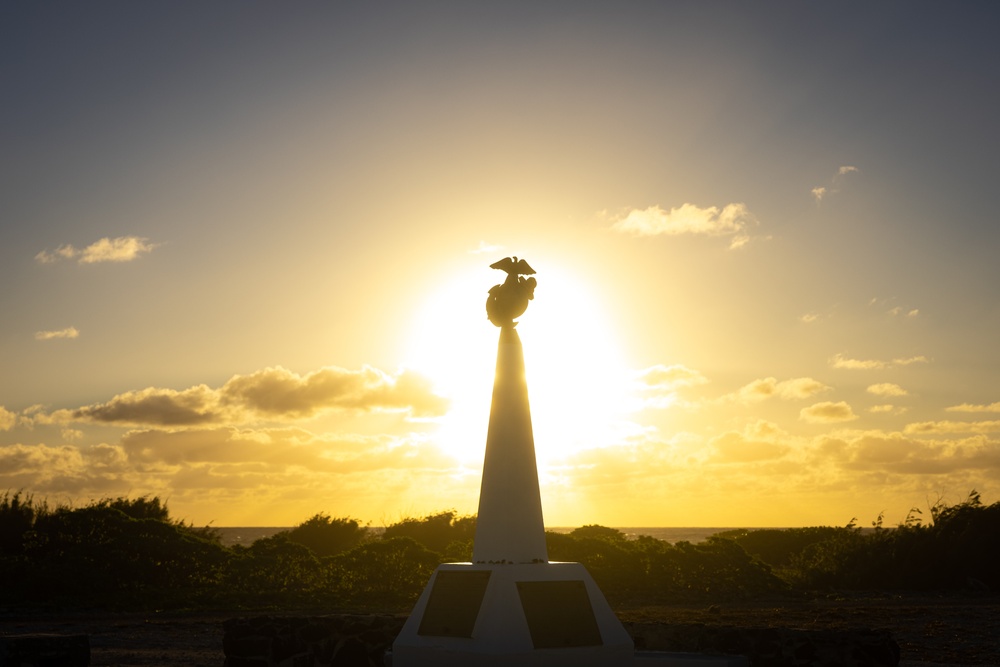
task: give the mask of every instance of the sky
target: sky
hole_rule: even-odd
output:
[[[526,259],[537,272],[536,296],[517,327],[524,345],[545,521],[548,526],[794,526],[903,521],[909,510],[962,501],[975,489],[988,504],[1000,500],[1000,234],[995,197],[1000,149],[1000,8],[992,3],[842,2],[263,3],[223,2],[6,2],[0,7],[0,490],[75,506],[105,497],[157,495],[175,517],[200,526],[292,526],[320,512],[376,525],[447,510],[476,512],[498,333],[485,317],[486,291],[505,277],[488,265],[508,255]]]

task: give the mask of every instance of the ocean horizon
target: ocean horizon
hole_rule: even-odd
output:
[[[648,536],[671,543],[686,541],[692,543],[702,542],[712,535],[733,530],[758,530],[758,527],[610,527],[623,532],[630,540],[642,536]],[[222,543],[227,546],[238,545],[249,545],[256,541],[293,528],[287,525],[286,527],[213,527],[220,535]],[[546,530],[561,533],[568,533],[579,527],[555,527],[546,527]],[[384,527],[367,527],[377,535],[383,531]],[[785,528],[769,528],[775,530],[782,530]]]

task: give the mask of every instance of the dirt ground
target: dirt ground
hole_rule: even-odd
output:
[[[622,608],[616,610],[622,620],[712,624],[747,627],[780,627],[806,629],[888,629],[901,648],[901,666],[920,667],[926,665],[1000,665],[1000,596],[936,596],[884,594],[791,601],[782,599],[764,603],[760,601],[702,606],[673,605],[658,607]]]
[[[868,628],[889,630],[901,647],[901,664],[905,667],[976,665],[1000,665],[1000,596],[941,596],[884,595],[846,597],[796,601],[780,600],[739,604],[618,607],[621,620],[818,629]],[[258,615],[250,611],[198,613],[84,613],[36,614],[0,613],[0,635],[48,633],[89,635],[93,667],[143,667],[154,666],[223,667],[222,623],[230,618]],[[287,615],[303,613],[288,609]]]

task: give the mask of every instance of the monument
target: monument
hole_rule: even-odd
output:
[[[500,331],[472,563],[446,563],[438,566],[394,643],[392,653],[392,667],[524,666],[541,667],[622,667],[633,664],[633,642],[582,564],[548,561],[522,346],[515,326],[535,294],[534,272],[525,260],[512,257],[490,265],[508,274],[503,283],[490,288],[486,306],[488,318]]]

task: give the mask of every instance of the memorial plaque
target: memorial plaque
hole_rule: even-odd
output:
[[[533,643],[535,649],[592,646],[602,646],[602,638],[585,583],[579,580],[557,580],[553,581],[531,581],[517,582],[518,591]]]
[[[471,638],[491,574],[490,570],[476,570],[464,571],[442,570],[437,573],[417,634],[427,636],[462,637]]]

